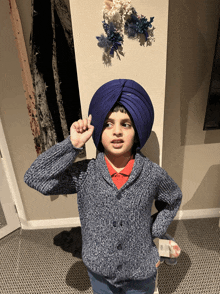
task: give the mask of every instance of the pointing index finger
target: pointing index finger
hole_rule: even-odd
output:
[[[88,125],[90,125],[91,124],[92,116],[90,113],[88,120]]]

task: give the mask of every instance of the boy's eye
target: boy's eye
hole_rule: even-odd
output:
[[[126,123],[122,124],[125,125],[132,126],[130,124]],[[109,122],[105,123],[106,126],[111,123]]]

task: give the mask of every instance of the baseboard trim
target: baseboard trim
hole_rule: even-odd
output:
[[[56,219],[35,220],[25,221],[21,221],[21,226],[23,230],[37,230],[41,229],[62,228],[69,228],[81,226],[80,220],[79,216],[74,218]],[[216,209],[212,209],[190,210],[179,210],[177,214],[174,219],[175,220],[193,219],[206,218],[212,218],[219,217],[220,219],[220,208],[214,208]]]

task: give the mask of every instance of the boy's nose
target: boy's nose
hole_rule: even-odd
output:
[[[122,128],[120,126],[116,126],[113,128],[113,132],[118,133],[122,133]]]

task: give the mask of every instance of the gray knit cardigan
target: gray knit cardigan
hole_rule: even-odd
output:
[[[156,264],[160,259],[158,251],[152,239],[163,237],[181,205],[182,193],[179,187],[163,168],[151,161],[139,151],[135,155],[134,166],[127,182],[118,190],[111,177],[106,164],[103,151],[99,153],[96,158],[74,162],[78,154],[82,148],[75,148],[72,144],[69,137],[53,146],[38,156],[24,175],[24,182],[30,187],[45,195],[73,194],[77,192],[77,201],[81,225],[82,243],[82,259],[85,265],[89,270],[105,277],[112,285],[119,287],[126,279],[141,280],[146,279],[157,272]],[[152,222],[151,213],[153,200],[163,201],[167,204],[163,210],[159,212],[154,222]]]

